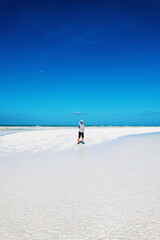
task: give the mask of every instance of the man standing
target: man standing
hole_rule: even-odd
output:
[[[82,135],[82,144],[86,144],[84,142],[84,129],[83,120],[81,120],[78,126],[79,130],[78,136],[78,140],[77,144],[79,144],[79,141]]]

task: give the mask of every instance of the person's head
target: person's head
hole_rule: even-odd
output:
[[[83,120],[81,120],[80,123],[83,124]]]

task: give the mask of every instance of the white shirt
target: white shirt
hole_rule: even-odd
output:
[[[84,133],[84,125],[79,123],[78,128],[79,128],[79,132]]]

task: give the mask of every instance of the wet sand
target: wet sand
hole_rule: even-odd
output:
[[[84,145],[79,145],[74,149],[56,152],[46,151],[48,152],[32,152],[26,151],[20,152],[16,152],[10,155],[1,156],[0,161],[0,235],[2,240],[24,240],[28,239],[37,240],[50,240],[57,239],[70,240],[74,239],[78,240],[93,239],[118,240],[122,239],[127,240],[135,239],[139,240],[156,240],[160,238],[160,149],[160,134],[151,134],[147,135],[138,135],[120,138],[117,140],[88,147]]]

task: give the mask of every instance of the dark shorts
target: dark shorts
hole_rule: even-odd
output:
[[[80,132],[79,131],[78,136],[80,139],[82,135],[82,138],[84,138],[84,133]]]

